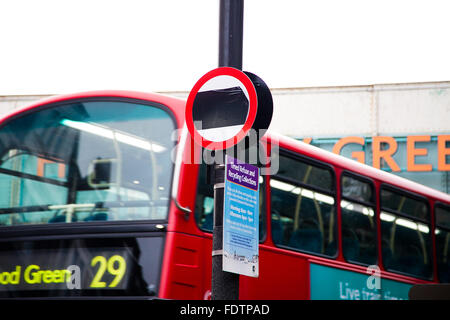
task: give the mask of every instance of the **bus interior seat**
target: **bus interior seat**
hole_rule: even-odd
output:
[[[416,275],[422,274],[425,266],[421,249],[418,246],[410,244],[406,248],[403,252],[404,253],[399,255],[398,264],[400,266],[405,266],[401,269],[405,269],[402,271]]]
[[[325,251],[325,255],[332,256],[334,256],[336,253],[337,248],[336,243],[335,241],[331,241],[333,242],[329,242],[327,246],[326,244]]]
[[[286,221],[282,221],[282,228],[283,236],[282,241],[284,245],[288,244],[294,231],[294,224],[293,220],[289,219]]]
[[[84,221],[88,222],[89,221],[104,221],[108,220],[108,214],[105,212],[101,212],[91,215],[84,219]]]
[[[382,246],[382,254],[383,264],[385,268],[391,268],[391,267],[393,260],[393,256],[392,251],[390,248],[388,241],[384,240],[383,239]]]
[[[422,275],[425,271],[426,273],[427,265],[425,264],[426,258],[421,248],[420,239],[418,235],[418,231],[406,227],[396,226],[395,235],[393,239],[393,250],[392,269],[414,275]]]
[[[213,213],[210,213],[205,215],[202,223],[201,228],[206,230],[211,231],[213,230]]]
[[[438,275],[440,282],[445,283],[450,283],[450,260],[445,261],[447,262],[443,261],[438,267]]]
[[[50,219],[49,219],[48,223],[61,223],[66,222],[66,215],[64,214],[60,214],[61,210],[58,214],[58,212]],[[76,216],[77,215],[72,215],[72,219],[71,222],[77,222],[78,220]]]
[[[283,240],[283,229],[282,222],[278,219],[272,219],[271,221],[272,235],[272,239],[275,244],[282,244]]]
[[[450,245],[449,247],[450,241],[450,232],[447,232],[445,238],[442,248],[438,254],[438,274],[439,280],[443,283],[449,283],[450,281]]]
[[[344,258],[349,261],[359,261],[360,247],[358,238],[356,234],[353,230],[346,229],[343,233],[343,239],[342,241]]]
[[[344,237],[343,240],[343,250],[345,259],[351,261],[358,261],[359,255],[359,242],[353,238],[348,238]]]
[[[292,233],[291,238],[290,236],[289,246],[295,248],[311,252],[321,252],[322,238],[321,232],[317,229],[298,229]]]
[[[66,220],[66,219],[65,215],[57,215],[53,217],[47,222],[52,223],[58,223],[65,222]]]

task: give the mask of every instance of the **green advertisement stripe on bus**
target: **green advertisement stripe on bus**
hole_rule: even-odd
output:
[[[310,295],[312,300],[407,300],[409,291],[412,285],[396,281],[379,278],[376,273],[369,271],[374,269],[368,268],[367,274],[365,274],[338,269],[315,264],[310,264]]]

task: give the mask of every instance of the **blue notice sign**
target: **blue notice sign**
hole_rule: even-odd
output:
[[[223,271],[231,272],[253,277],[258,277],[259,271],[259,253],[258,249],[259,235],[259,168],[255,166],[244,163],[236,159],[226,156],[225,184],[224,189],[223,240]]]

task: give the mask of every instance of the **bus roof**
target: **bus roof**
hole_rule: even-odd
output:
[[[181,99],[170,96],[154,93],[147,93],[134,91],[116,90],[102,90],[100,91],[91,91],[68,94],[52,96],[38,101],[26,106],[14,110],[0,117],[0,123],[21,113],[46,105],[76,99],[78,99],[108,97],[114,97],[118,98],[143,100],[148,101],[152,101],[163,104],[175,109],[174,113],[178,123],[178,126],[182,127],[184,120],[185,101]]]
[[[450,195],[440,191],[401,177],[396,175],[370,166],[320,148],[310,145],[298,140],[272,132],[268,132],[266,139],[273,144],[279,141],[280,145],[290,150],[299,152],[304,155],[308,156],[352,172],[378,180],[396,187],[404,189],[408,191],[432,197],[443,202],[450,203]]]

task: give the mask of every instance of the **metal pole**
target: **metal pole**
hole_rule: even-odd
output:
[[[239,275],[234,273],[226,272],[222,270],[223,243],[223,223],[224,189],[225,165],[216,162],[214,172],[214,211],[213,234],[212,261],[212,272],[211,295],[212,300],[239,300]],[[219,67],[226,66],[242,69],[242,53],[243,31],[243,0],[220,0],[220,7],[219,47]]]
[[[233,67],[242,70],[243,34],[243,24],[244,0],[220,0],[220,15],[219,38],[219,67],[226,66]]]
[[[239,275],[234,273],[227,272],[222,270],[223,228],[224,186],[225,165],[215,165],[214,192],[214,216],[213,239],[212,264],[212,277],[211,296],[212,300],[239,300]]]

